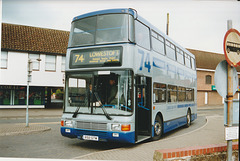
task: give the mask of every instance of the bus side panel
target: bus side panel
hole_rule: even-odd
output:
[[[166,133],[175,129],[179,127],[183,126],[187,124],[187,118],[186,117],[182,117],[180,118],[166,122],[164,122],[164,133]]]

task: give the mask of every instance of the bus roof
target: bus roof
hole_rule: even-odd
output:
[[[101,10],[92,12],[77,16],[73,18],[73,21],[77,21],[76,20],[92,16],[99,15],[107,14],[116,13],[128,13],[134,16],[135,18],[136,14],[136,11],[134,9],[128,8],[123,8],[119,9],[113,9]]]
[[[120,8],[118,9],[109,9],[96,11],[80,15],[73,18],[73,22],[74,21],[84,18],[97,15],[109,14],[118,13],[128,13],[132,15],[133,15],[134,18],[140,21],[144,24],[148,26],[148,27],[161,35],[166,39],[173,43],[179,48],[183,50],[187,53],[192,57],[196,57],[194,55],[177,43],[173,40],[167,35],[165,34],[154,26],[152,24],[142,17],[138,15],[136,10],[131,8]]]

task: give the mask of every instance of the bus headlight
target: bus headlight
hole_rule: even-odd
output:
[[[73,127],[73,121],[71,120],[61,120],[61,126],[72,127]]]
[[[65,126],[69,127],[73,127],[73,121],[71,120],[66,120],[65,122]]]
[[[112,124],[111,126],[111,130],[114,131],[120,131],[121,129],[121,125],[119,124]]]

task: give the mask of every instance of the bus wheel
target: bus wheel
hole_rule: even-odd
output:
[[[163,127],[162,120],[158,114],[155,119],[154,130],[154,137],[151,139],[155,140],[159,140],[161,138],[163,131]]]
[[[227,53],[231,52],[230,51],[229,47],[228,49],[227,47]]]
[[[190,110],[188,110],[187,114],[186,118],[187,116],[187,122],[186,127],[188,128],[191,124],[191,114]]]

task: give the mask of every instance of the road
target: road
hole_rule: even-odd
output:
[[[5,157],[28,158],[43,158],[64,159],[68,159],[77,158],[87,154],[113,149],[124,148],[136,148],[139,146],[144,146],[145,143],[151,144],[151,141],[146,141],[142,143],[134,145],[114,143],[84,141],[76,139],[71,139],[61,136],[60,131],[60,118],[37,118],[28,120],[30,123],[39,124],[47,126],[52,130],[39,133],[29,134],[30,135],[0,136],[0,157]],[[223,108],[205,109],[198,109],[198,119],[192,123],[192,125],[188,128],[181,128],[173,131],[164,135],[162,139],[170,139],[176,136],[182,135],[188,133],[197,129],[203,126],[206,122],[206,116],[217,116],[215,115],[223,116]],[[11,119],[9,120],[0,120],[0,123],[24,123],[26,119]]]

